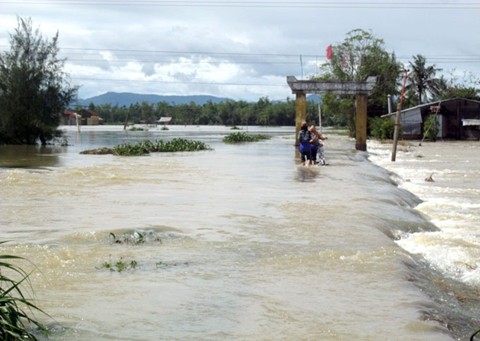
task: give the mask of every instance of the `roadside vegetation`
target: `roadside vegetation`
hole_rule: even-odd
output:
[[[393,139],[394,135],[395,125],[395,121],[389,117],[384,119],[379,117],[373,117],[368,120],[369,132],[371,137],[376,139],[383,140],[388,140]]]

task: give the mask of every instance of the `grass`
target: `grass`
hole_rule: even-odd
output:
[[[23,258],[11,255],[0,255],[0,340],[6,341],[23,340],[34,341],[38,340],[33,331],[35,328],[47,336],[47,329],[43,324],[32,317],[34,311],[45,313],[28,299],[26,297],[21,287],[29,283],[29,274],[25,272],[22,268],[12,263],[12,261],[23,260]],[[9,276],[8,273],[20,276],[19,280]],[[6,242],[0,242],[2,244]]]

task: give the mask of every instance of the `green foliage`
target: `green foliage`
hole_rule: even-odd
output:
[[[424,129],[423,139],[432,141],[436,141],[437,136],[439,132],[440,126],[435,114],[430,114],[425,121],[423,129]]]
[[[109,260],[104,262],[102,266],[104,268],[109,270],[113,272],[123,272],[129,270],[134,270],[137,266],[138,264],[136,260],[132,260],[128,261],[121,257],[121,258],[115,261]]]
[[[26,298],[20,286],[28,282],[29,275],[20,267],[11,263],[11,261],[18,260],[23,260],[23,258],[10,255],[0,255],[0,340],[6,341],[23,340],[37,340],[37,338],[32,332],[32,327],[36,327],[42,332],[46,334],[47,330],[44,325],[30,316],[28,314],[37,311],[43,313],[43,311]],[[9,272],[19,275],[21,278],[17,280],[7,275]],[[24,309],[22,307],[28,308],[28,313]],[[1,245],[5,242],[0,242]]]
[[[349,127],[353,123],[354,99],[352,98],[341,98],[332,94],[325,94],[323,97],[322,113],[323,119],[323,124],[327,126],[345,127]]]
[[[480,100],[479,90],[473,87],[463,87],[459,85],[453,85],[443,90],[441,94],[441,99],[460,98],[470,99],[475,100]]]
[[[472,86],[472,84],[480,84],[480,79],[475,75],[464,72],[463,75],[458,75],[451,71],[450,78],[448,78],[441,76],[439,80],[439,99],[462,98],[476,100],[480,100],[480,90]]]
[[[149,151],[145,148],[144,147],[142,143],[133,144],[125,143],[116,146],[112,148],[112,152],[114,155],[123,156],[139,156],[148,155]]]
[[[207,150],[212,150],[208,145],[201,141],[190,140],[182,138],[176,138],[169,141],[158,140],[153,144],[153,148],[150,152],[189,152]]]
[[[212,150],[208,145],[201,141],[190,140],[181,138],[176,138],[169,141],[157,140],[153,141],[147,140],[138,142],[134,144],[128,143],[121,144],[111,148],[104,147],[91,150],[82,151],[81,154],[102,155],[107,154],[111,154],[119,156],[142,156],[147,155],[152,152],[186,152],[208,150]]]
[[[141,103],[145,113],[147,110],[158,120],[159,117],[172,117],[172,122],[177,125],[224,125],[228,126],[243,125],[289,126],[293,126],[295,121],[295,101],[288,98],[284,101],[271,101],[267,98],[261,98],[258,102],[254,103],[243,101],[235,101],[231,100],[220,103],[216,103],[208,102],[202,105],[198,105],[194,103],[174,105],[166,102],[152,103]],[[132,105],[128,107],[124,106],[120,107],[109,104],[94,105],[91,109],[98,113],[104,120],[104,124],[124,124],[125,117],[129,117],[129,121],[135,123],[147,123],[143,117],[138,104]],[[307,106],[307,119],[310,121],[318,116],[318,108],[312,101],[308,101]],[[165,125],[163,129],[169,130]],[[149,109],[145,109],[148,105]]]
[[[330,78],[334,80],[347,81],[362,81],[368,76],[375,76],[379,75],[378,65],[386,59],[388,60],[388,54],[384,49],[384,41],[376,37],[371,33],[361,29],[356,29],[347,33],[346,37],[342,43],[332,47],[333,54],[331,60],[323,66],[328,73]]]
[[[438,97],[441,91],[442,85],[441,79],[435,77],[437,71],[442,71],[434,65],[428,65],[425,57],[419,54],[420,55],[413,56],[413,60],[410,64],[409,83],[406,87],[407,103],[418,105],[423,103],[431,98]]]
[[[371,33],[360,29],[356,29],[347,33],[345,40],[341,43],[332,47],[333,53],[332,59],[321,66],[323,72],[320,77],[312,77],[312,79],[343,81],[363,81],[369,76],[377,76],[376,85],[368,98],[367,111],[370,117],[383,115],[388,112],[387,96],[398,94],[397,84],[401,68],[400,64],[393,53],[389,53],[385,50],[383,40],[376,37]],[[328,94],[323,97],[322,111],[326,125],[336,125],[349,127],[352,137],[354,132],[354,115],[355,109],[353,96],[337,96]]]
[[[76,95],[77,88],[68,86],[66,74],[63,72],[64,60],[57,57],[59,50],[58,45],[58,33],[50,42],[42,38],[38,30],[33,30],[31,20],[18,19],[18,26],[14,34],[10,34],[10,51],[6,51],[0,54],[0,143],[9,144],[36,144],[39,139],[43,145],[61,133],[57,129],[64,109]]]
[[[257,142],[263,140],[269,139],[270,137],[271,136],[260,134],[252,134],[252,135],[245,132],[236,132],[228,135],[223,138],[224,143],[234,143],[253,142]]]
[[[376,139],[384,140],[387,139],[393,139],[395,126],[395,121],[389,117],[384,119],[379,117],[372,117],[374,118],[369,118],[368,123],[369,124],[370,136]]]
[[[133,230],[135,231],[126,232],[117,237],[112,231],[109,235],[110,240],[115,244],[140,245],[152,242],[158,243],[162,243],[162,240],[158,233],[153,231],[145,231]],[[118,260],[114,260],[110,259],[102,263],[102,268],[107,269],[113,272],[123,272],[129,270],[135,270],[139,263],[135,260],[125,260],[122,256]]]

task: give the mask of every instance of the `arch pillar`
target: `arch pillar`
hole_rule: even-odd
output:
[[[356,133],[356,149],[362,151],[366,151],[367,127],[367,96],[371,93],[376,82],[376,77],[369,77],[364,81],[318,81],[298,80],[293,76],[287,76],[287,82],[292,91],[296,96],[295,108],[296,138],[296,145],[298,145],[298,133],[300,129],[301,122],[306,119],[306,111],[307,107],[306,98],[307,93],[323,94],[324,93],[331,93],[339,95],[356,95],[356,113],[355,117]]]

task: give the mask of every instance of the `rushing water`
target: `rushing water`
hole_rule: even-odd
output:
[[[52,317],[37,316],[53,328],[52,340],[430,340],[464,339],[480,326],[477,316],[478,264],[478,205],[473,199],[459,214],[444,220],[472,219],[468,238],[462,240],[452,231],[450,237],[441,235],[441,223],[449,210],[435,207],[446,203],[425,200],[396,185],[397,178],[388,171],[369,161],[369,153],[354,151],[354,140],[327,132],[326,156],[330,165],[323,167],[299,167],[295,156],[294,127],[267,128],[243,127],[250,132],[269,134],[273,138],[258,143],[224,144],[221,139],[232,131],[225,127],[189,127],[171,126],[169,130],[152,128],[148,131],[124,132],[121,127],[82,127],[81,133],[70,127],[64,127],[69,146],[40,148],[9,146],[0,148],[0,240],[10,241],[0,246],[0,253],[23,256],[36,265],[31,277],[36,303]],[[184,137],[207,142],[214,150],[191,153],[155,154],[142,157],[124,157],[78,154],[83,150],[141,140]],[[442,256],[452,264],[465,263],[463,275],[450,275],[451,264],[440,267],[429,247],[455,250],[454,260],[447,253]],[[111,234],[120,237],[135,231],[146,235],[145,244],[114,243]],[[384,145],[374,145],[370,157],[380,164],[387,155]],[[111,271],[103,265],[113,265],[136,263],[134,270]],[[461,257],[458,243],[471,248],[468,260]],[[478,196],[478,186],[474,180],[469,188]],[[466,194],[459,191],[456,198],[467,201]],[[472,168],[478,175],[478,161]]]

